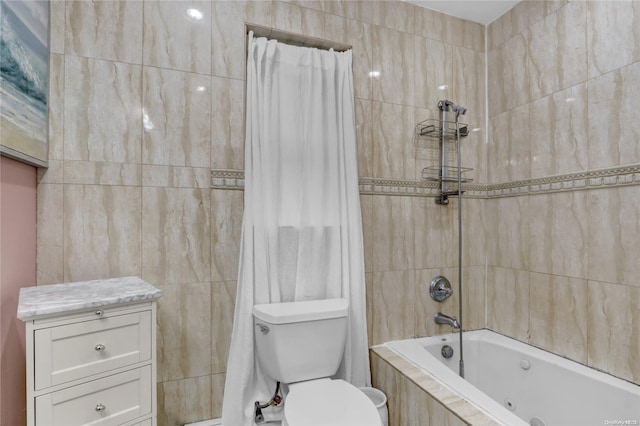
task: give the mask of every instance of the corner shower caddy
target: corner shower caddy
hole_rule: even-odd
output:
[[[435,203],[443,205],[448,204],[448,196],[458,196],[458,182],[463,183],[472,182],[471,178],[463,176],[474,169],[466,167],[459,167],[457,155],[459,151],[457,146],[458,140],[456,132],[456,122],[446,120],[448,112],[440,110],[441,119],[427,119],[419,122],[416,128],[415,139],[417,148],[433,151],[437,154],[438,163],[424,168],[422,172],[422,180],[437,182],[439,192]],[[468,126],[463,123],[458,123],[459,130],[461,138],[468,136]],[[458,176],[458,168],[461,176]]]

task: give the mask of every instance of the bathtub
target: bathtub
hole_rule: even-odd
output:
[[[536,426],[640,425],[640,386],[620,379],[488,330],[464,332],[464,354],[465,380],[458,375],[459,357],[459,337],[457,333],[431,337],[389,342],[384,345],[433,377],[438,381],[505,426],[531,425]],[[444,345],[450,345],[455,352],[449,360],[440,354]]]

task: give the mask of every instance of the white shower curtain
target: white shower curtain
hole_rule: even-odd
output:
[[[267,402],[274,392],[275,382],[263,376],[254,353],[252,308],[255,304],[344,297],[349,300],[349,324],[346,351],[337,376],[357,386],[364,386],[370,383],[366,327],[364,257],[358,183],[351,51],[338,52],[291,46],[264,38],[255,38],[250,33],[247,73],[244,212],[238,284],[232,340],[227,371],[223,409],[223,426],[253,425],[254,401]],[[264,409],[265,417],[278,410]]]

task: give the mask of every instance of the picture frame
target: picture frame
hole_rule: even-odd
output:
[[[48,163],[48,85],[49,51],[49,1],[13,0],[0,0],[0,154],[19,160],[38,167],[46,167]]]

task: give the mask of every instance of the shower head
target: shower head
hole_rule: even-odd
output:
[[[453,104],[452,106],[452,110],[456,113],[457,116],[461,115],[465,115],[467,111],[467,108],[465,107]]]
[[[439,102],[439,106],[442,111],[448,111],[450,106],[452,111],[456,113],[456,118],[460,115],[465,115],[467,111],[467,108],[456,104],[451,101],[447,100],[444,100]]]
[[[456,113],[456,116],[463,115],[465,115],[467,111],[467,108],[456,104],[450,101],[445,101],[445,105],[449,107],[451,107],[452,111]]]

